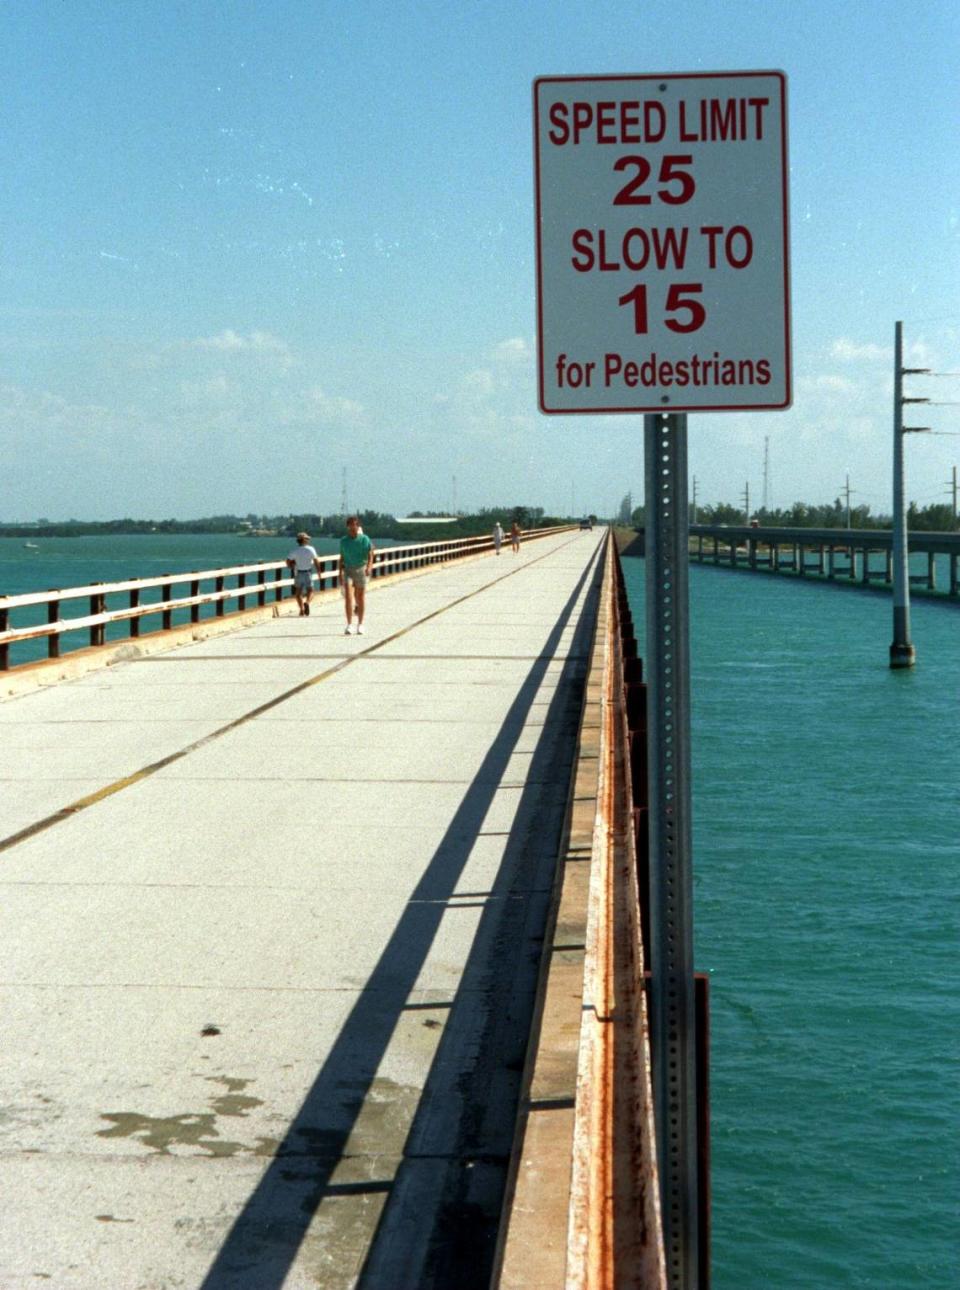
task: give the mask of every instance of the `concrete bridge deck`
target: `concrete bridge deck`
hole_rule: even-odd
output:
[[[0,1102],[0,1287],[54,1286],[59,1290],[269,1290],[358,1286],[395,1290],[486,1285],[511,1141],[544,920],[570,781],[570,761],[593,622],[603,533],[562,535],[372,588],[366,637],[345,637],[339,597],[316,601],[310,618],[280,617],[226,636],[116,666],[0,704],[0,893],[0,1028],[4,1036]]]

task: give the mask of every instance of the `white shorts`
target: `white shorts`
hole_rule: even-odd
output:
[[[298,591],[304,592],[312,590],[312,570],[295,570],[295,584]]]
[[[344,580],[352,583],[355,588],[362,589],[366,587],[367,581],[366,566],[359,566],[351,568],[344,568]]]

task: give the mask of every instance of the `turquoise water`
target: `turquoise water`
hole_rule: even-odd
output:
[[[690,569],[693,730],[696,965],[711,974],[714,1290],[899,1290],[960,1285],[958,1130],[960,1123],[960,1017],[956,989],[960,757],[960,606],[927,600],[912,605],[917,668],[894,674],[886,664],[893,616],[890,597],[694,566]],[[642,560],[625,559],[625,573],[638,633],[644,621]]]
[[[960,1018],[955,989],[959,853],[957,804],[960,769],[960,606],[917,598],[912,607],[918,667],[895,674],[886,666],[892,615],[890,596],[696,566],[690,569],[693,690],[696,966],[711,973],[714,1290],[822,1290],[948,1288],[960,1283],[957,1233]],[[0,594],[284,558],[291,540],[185,535],[36,539],[38,551],[27,550],[20,539],[0,539]],[[643,561],[623,561],[638,631],[643,625]]]
[[[95,582],[109,582],[283,560],[296,542],[288,537],[258,538],[224,534],[158,534],[48,538],[0,538],[0,595],[13,595],[54,588],[80,587]],[[47,656],[46,640],[11,646],[11,662],[15,665]],[[10,626],[21,627],[45,621],[45,609],[41,607],[15,611]],[[62,653],[88,644],[88,632],[66,632],[62,638]],[[89,599],[64,603],[62,617],[79,617],[90,612]],[[313,544],[321,556],[337,551],[338,539],[318,539]],[[126,622],[107,627],[107,640],[123,639],[130,633]],[[160,616],[147,615],[142,620],[143,633],[160,629]],[[107,609],[119,609],[130,603],[127,594],[108,598]],[[161,600],[160,587],[143,592],[143,604]],[[175,612],[174,625],[189,622],[189,610]],[[213,616],[214,606],[203,606],[201,618]],[[174,591],[177,596],[189,594],[182,584]],[[379,546],[395,545],[392,540],[381,540]],[[213,584],[205,582],[202,591],[213,590]],[[228,612],[236,608],[235,602],[228,602]],[[233,577],[228,585],[237,585]]]
[[[289,538],[256,538],[225,534],[164,534],[73,537],[69,538],[0,538],[0,596],[32,591],[80,586],[95,581],[115,581],[136,577],[151,577],[163,574],[283,559],[295,543]],[[335,551],[337,543],[333,538],[314,542],[319,554]],[[28,540],[36,549],[26,547]]]

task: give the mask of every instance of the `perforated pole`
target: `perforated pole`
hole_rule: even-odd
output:
[[[646,509],[646,602],[647,618],[651,947],[651,1018],[653,1077],[663,1224],[670,1290],[698,1290],[698,1177],[691,834],[687,455],[686,414],[645,415]]]

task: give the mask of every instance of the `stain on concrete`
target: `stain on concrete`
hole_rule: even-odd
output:
[[[131,1138],[159,1154],[171,1154],[174,1147],[199,1147],[208,1157],[226,1158],[238,1155],[273,1156],[279,1145],[277,1139],[258,1137],[252,1144],[223,1138],[216,1124],[219,1117],[245,1118],[252,1109],[263,1104],[262,1100],[242,1093],[252,1081],[225,1076],[203,1077],[205,1081],[223,1086],[226,1091],[211,1098],[211,1111],[185,1113],[166,1117],[155,1117],[136,1112],[116,1112],[102,1113],[100,1118],[111,1123],[111,1128],[98,1130],[96,1135],[105,1138]]]
[[[243,1090],[254,1081],[220,1076],[215,1077],[202,1077],[209,1082],[223,1084],[227,1091],[212,1100],[211,1105],[216,1113],[223,1116],[245,1117],[252,1109],[263,1104],[261,1099],[242,1095]]]
[[[189,1113],[167,1117],[155,1117],[133,1112],[102,1113],[101,1118],[113,1123],[111,1128],[97,1131],[97,1136],[104,1138],[133,1138],[159,1154],[171,1154],[172,1147],[200,1147],[210,1156],[232,1156],[245,1149],[243,1143],[223,1141],[215,1127],[216,1115],[212,1113],[206,1114]]]

